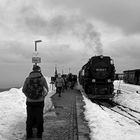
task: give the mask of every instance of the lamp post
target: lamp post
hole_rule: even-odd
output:
[[[42,42],[42,40],[35,40],[35,55],[36,56],[32,57],[32,63],[36,63],[34,64],[37,65],[37,63],[41,63],[41,57],[37,57],[38,53],[37,52],[37,43]]]
[[[42,42],[42,40],[36,40],[35,43],[35,52],[37,52],[37,43]]]

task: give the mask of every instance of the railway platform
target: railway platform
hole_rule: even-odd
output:
[[[81,93],[77,90],[73,90],[69,89],[63,92],[61,97],[58,97],[58,94],[56,94],[51,97],[54,107],[50,112],[48,112],[44,118],[44,127],[43,140],[89,140],[89,130],[88,125],[85,119],[84,118],[84,113],[83,115],[84,107],[83,109],[84,104]]]

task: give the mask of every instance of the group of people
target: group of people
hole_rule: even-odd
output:
[[[27,120],[26,121],[26,135],[27,139],[33,137],[33,128],[37,128],[37,135],[36,133],[37,138],[42,138],[43,130],[44,132],[43,125],[43,116],[44,100],[46,95],[48,94],[49,90],[47,82],[41,71],[41,68],[36,64],[34,65],[33,66],[32,71],[26,79],[24,83],[23,88],[22,90],[25,95],[27,99],[26,100]],[[64,77],[63,78],[59,72],[56,79],[55,79],[56,93],[58,93],[58,96],[61,97],[62,90],[64,90],[64,88],[67,88],[66,84],[66,80]]]
[[[61,92],[66,89],[67,91],[68,88],[73,89],[75,85],[76,82],[77,84],[77,76],[72,74],[72,73],[67,74],[69,75],[62,75],[59,73],[58,72],[57,76],[52,79],[53,80],[55,80],[51,82],[54,83],[56,88],[56,92],[60,95],[58,96],[61,97]]]

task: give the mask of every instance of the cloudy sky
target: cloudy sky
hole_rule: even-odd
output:
[[[31,62],[34,51],[34,41],[42,39],[42,42],[38,43],[38,51],[42,61],[41,66],[44,75],[49,76],[54,75],[54,67],[56,63],[60,73],[62,70],[67,74],[70,68],[70,72],[77,73],[84,63],[85,64],[91,56],[103,54],[111,56],[115,64],[117,72],[122,72],[123,70],[140,68],[139,60],[140,56],[140,1],[138,0],[92,0],[0,0],[0,88],[22,85],[25,78],[32,69],[32,62]]]

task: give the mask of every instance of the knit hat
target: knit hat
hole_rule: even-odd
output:
[[[35,71],[40,71],[41,70],[40,66],[36,65],[33,65],[33,66],[32,70]]]

